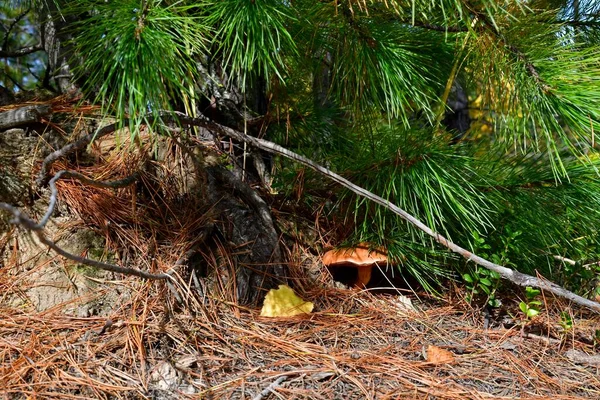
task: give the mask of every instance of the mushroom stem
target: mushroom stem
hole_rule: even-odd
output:
[[[361,289],[366,287],[366,286],[369,282],[371,278],[372,272],[372,265],[367,265],[369,266],[357,266],[358,272],[357,279],[355,285],[357,287],[361,288]]]

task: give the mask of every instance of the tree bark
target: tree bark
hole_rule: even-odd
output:
[[[75,84],[71,70],[73,66],[69,64],[73,61],[72,47],[68,44],[70,37],[66,28],[68,24],[66,17],[60,12],[60,8],[65,1],[50,0],[52,1],[42,1],[41,16],[41,20],[46,22],[41,24],[41,29],[42,45],[48,56],[47,81],[54,83],[58,89],[60,93],[71,93],[77,90],[77,85]]]
[[[237,300],[244,304],[257,304],[264,296],[264,291],[285,282],[285,271],[282,261],[282,256],[279,244],[279,237],[273,223],[269,207],[261,197],[249,186],[225,168],[221,166],[214,166],[206,169],[209,176],[209,189],[208,193],[209,201],[215,205],[219,221],[217,227],[230,244],[231,253],[236,255],[233,260],[235,273],[235,283]]]

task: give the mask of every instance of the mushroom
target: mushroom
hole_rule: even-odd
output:
[[[326,252],[323,256],[322,261],[326,267],[339,267],[348,266],[357,268],[357,278],[354,284],[357,287],[365,287],[371,279],[372,268],[380,264],[387,264],[387,255],[379,250],[371,249],[369,245],[365,243],[361,243],[357,247],[351,248],[331,250]]]

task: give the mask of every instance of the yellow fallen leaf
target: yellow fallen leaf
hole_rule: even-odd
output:
[[[313,303],[305,301],[296,295],[292,289],[286,285],[279,285],[279,290],[272,289],[266,294],[260,316],[269,317],[283,317],[306,314],[312,312],[314,306]]]

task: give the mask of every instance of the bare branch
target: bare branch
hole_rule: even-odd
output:
[[[88,258],[84,258],[70,253],[57,246],[54,242],[46,238],[43,231],[35,231],[36,234],[40,241],[45,244],[59,254],[66,258],[77,262],[83,264],[109,271],[129,275],[137,276],[141,278],[152,280],[170,280],[173,278],[168,274],[163,273],[159,274],[154,274],[136,269],[123,267],[94,260]]]
[[[12,21],[8,28],[5,29],[6,34],[5,35],[3,43],[2,48],[6,48],[10,37],[10,33],[15,26],[30,12],[31,8],[30,6],[28,9],[23,12]]]
[[[51,108],[47,105],[31,105],[11,110],[0,113],[0,131],[9,129],[41,121],[41,119],[51,113]]]
[[[92,180],[77,172],[73,171],[61,170],[50,180],[49,185],[51,189],[51,194],[48,208],[44,216],[37,226],[40,229],[44,228],[52,214],[53,214],[57,199],[57,189],[55,185],[56,182],[61,179],[71,178],[75,178],[80,181],[89,185],[102,188],[119,188],[128,186],[134,183],[139,177],[139,173],[137,172],[123,179],[107,182]]]
[[[169,280],[173,279],[171,275],[165,273],[159,274],[154,274],[132,268],[123,267],[86,258],[67,252],[45,236],[44,232],[44,228],[53,213],[56,204],[57,196],[56,180],[67,178],[74,178],[80,180],[85,183],[100,187],[122,187],[131,184],[135,182],[136,174],[121,180],[109,182],[94,181],[76,172],[61,170],[49,182],[51,193],[49,205],[45,214],[41,221],[38,224],[17,208],[5,203],[0,203],[0,208],[8,211],[13,214],[13,218],[12,222],[21,226],[30,231],[34,232],[40,241],[65,258],[87,265],[113,272],[136,276],[146,279],[157,280]]]
[[[15,58],[20,57],[31,54],[35,52],[45,50],[41,44],[37,44],[37,45],[21,48],[17,50],[11,51],[0,49],[0,57],[5,58]]]
[[[18,80],[12,77],[10,73],[9,74],[7,70],[5,76],[10,80],[13,85],[20,90],[23,91],[25,90]]]
[[[51,153],[45,158],[42,164],[36,180],[36,186],[43,186],[47,181],[47,175],[52,164],[58,159],[78,150],[82,149],[88,145],[93,141],[101,138],[113,132],[118,128],[119,124],[115,123],[106,126],[94,133],[85,136],[74,142],[67,145],[62,148]]]
[[[88,178],[82,174],[74,171],[59,171],[65,173],[62,175],[63,179],[68,178],[75,178],[83,183],[87,184],[91,186],[102,188],[113,188],[111,189],[127,187],[132,184],[140,178],[140,173],[136,172],[129,176],[125,178],[117,180],[109,181],[99,181]]]

